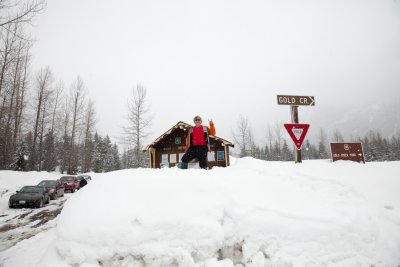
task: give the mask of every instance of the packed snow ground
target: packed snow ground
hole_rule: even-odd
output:
[[[4,171],[0,171],[0,215],[4,214],[4,212],[10,213],[10,212],[14,213],[18,213],[18,210],[11,210],[13,209],[8,210],[8,204],[9,196],[13,194],[18,190],[20,190],[22,186],[29,185],[37,185],[40,181],[45,180],[49,180],[58,179],[62,176],[58,173],[38,172],[26,172]]]
[[[0,253],[0,266],[80,266],[84,267],[107,266],[194,266],[198,267],[265,266],[400,266],[400,162],[393,162],[358,164],[353,162],[305,161],[300,165],[289,162],[268,162],[247,158],[234,161],[231,167],[210,170],[150,169],[126,170],[102,174],[92,175],[93,180],[89,185],[71,196],[65,204],[64,209],[54,223],[55,227],[23,241]]]
[[[55,227],[57,223],[53,220],[61,211],[64,203],[69,198],[69,194],[65,194],[64,197],[59,198],[56,200],[50,200],[50,203],[41,208],[35,209],[30,208],[16,209],[8,209],[8,202],[9,198],[16,190],[20,190],[23,185],[35,185],[44,179],[58,179],[62,176],[60,174],[43,172],[24,172],[26,173],[7,171],[0,171],[0,252],[8,248],[13,246],[22,240],[28,239],[42,232]]]

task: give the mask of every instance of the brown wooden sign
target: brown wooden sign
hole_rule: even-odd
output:
[[[347,160],[359,162],[365,162],[362,145],[361,143],[346,143],[343,142],[339,143],[330,143],[331,149],[332,160],[334,161],[341,160]]]
[[[300,106],[315,106],[315,101],[314,96],[297,96],[281,95],[277,95],[277,100],[279,105],[283,105]]]

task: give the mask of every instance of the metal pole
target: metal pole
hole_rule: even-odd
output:
[[[298,106],[290,106],[291,108],[291,116],[292,122],[293,124],[297,124],[299,123],[298,114]],[[296,148],[295,149],[294,155],[295,157],[295,163],[300,163],[302,162],[301,151]]]

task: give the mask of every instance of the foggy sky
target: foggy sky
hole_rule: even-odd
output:
[[[103,135],[108,134],[114,139],[122,133],[120,127],[126,123],[127,101],[133,87],[141,83],[148,91],[148,98],[154,118],[148,143],[179,121],[191,122],[195,115],[214,120],[218,136],[232,141],[231,133],[240,115],[247,116],[258,141],[264,142],[267,126],[277,121],[290,122],[289,106],[277,106],[276,94],[316,96],[316,107],[300,107],[300,121],[306,123],[309,118],[328,109],[351,109],[400,98],[400,2],[391,0],[373,0],[257,1],[232,0],[192,1],[134,1],[60,0],[48,2],[47,9],[37,20],[33,35],[38,39],[33,48],[33,70],[49,65],[58,79],[64,80],[67,90],[78,74],[82,77],[88,90],[88,96],[95,101],[98,120],[97,129]],[[309,132],[317,131],[320,125],[312,125]]]

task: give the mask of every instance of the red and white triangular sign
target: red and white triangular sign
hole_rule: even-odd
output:
[[[308,124],[284,124],[284,125],[286,129],[293,141],[297,149],[300,150],[310,125]]]

